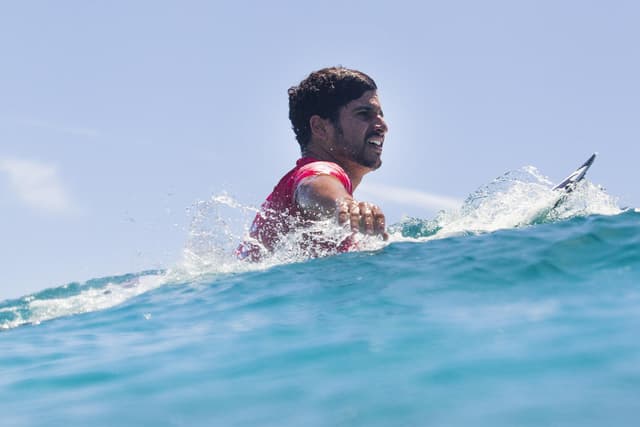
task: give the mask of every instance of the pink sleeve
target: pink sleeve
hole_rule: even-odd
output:
[[[309,163],[301,167],[295,174],[293,178],[293,187],[295,190],[302,180],[309,177],[321,175],[328,175],[333,176],[339,180],[349,194],[352,194],[352,184],[346,172],[338,165],[336,163],[324,161],[314,161],[316,162]]]

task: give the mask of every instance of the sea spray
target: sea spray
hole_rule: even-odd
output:
[[[244,235],[248,234],[249,224],[259,209],[249,206],[245,206],[226,193],[211,196],[210,200],[197,201],[187,212],[191,217],[190,225],[183,252],[183,259],[174,269],[174,274],[178,272],[192,276],[211,273],[224,273],[236,271],[242,266],[233,253]]]
[[[622,211],[617,204],[617,199],[606,193],[604,189],[586,180],[579,182],[573,191],[569,193],[552,189],[553,183],[533,166],[528,166],[504,174],[470,194],[459,209],[440,212],[434,219],[405,218],[400,223],[390,227],[396,240],[413,239],[435,239],[458,235],[486,233],[504,229],[514,228],[564,220],[579,216],[596,215],[614,215]]]
[[[345,226],[338,225],[333,218],[309,222],[302,228],[295,228],[296,218],[286,217],[282,221],[290,221],[292,231],[282,236],[271,252],[264,248],[260,262],[250,262],[238,259],[236,249],[243,240],[251,240],[253,244],[260,245],[258,241],[249,237],[249,229],[253,218],[259,210],[254,207],[244,205],[226,193],[212,196],[209,200],[196,202],[189,211],[192,217],[188,238],[184,249],[182,262],[173,269],[175,274],[179,271],[193,277],[204,274],[230,273],[262,269],[278,265],[303,261],[313,258],[323,257],[338,254],[336,249],[346,238],[352,238],[358,250],[376,250],[386,245],[380,237],[354,234]],[[314,245],[304,245],[299,242],[313,241]]]

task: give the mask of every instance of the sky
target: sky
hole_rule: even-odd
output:
[[[361,70],[374,77],[390,131],[385,142],[382,168],[366,176],[355,196],[381,205],[391,224],[405,215],[431,219],[440,209],[455,207],[471,192],[507,171],[532,164],[553,181],[560,181],[595,151],[600,154],[587,177],[618,198],[621,206],[640,207],[640,192],[635,175],[640,143],[640,4],[633,1],[343,1],[69,1],[1,2],[0,12],[0,301],[75,281],[169,267],[179,261],[189,230],[194,204],[225,193],[244,205],[258,206],[300,155],[288,118],[287,89],[321,67],[340,65]]]

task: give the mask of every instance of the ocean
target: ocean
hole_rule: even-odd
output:
[[[640,405],[640,210],[621,208],[603,189],[585,180],[570,194],[560,194],[531,167],[508,173],[471,194],[460,209],[430,218],[406,218],[392,226],[389,242],[362,238],[362,251],[310,259],[284,251],[262,265],[234,261],[228,252],[243,230],[234,231],[234,223],[245,227],[252,210],[223,195],[194,205],[192,231],[186,242],[184,259],[162,270],[139,272],[69,284],[0,303],[0,426],[495,426],[636,426]]]

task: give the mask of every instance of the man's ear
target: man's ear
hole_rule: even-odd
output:
[[[313,115],[310,119],[310,126],[312,135],[319,139],[323,140],[327,140],[328,131],[329,119],[324,119],[317,115]]]

